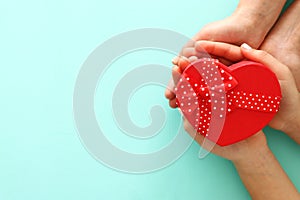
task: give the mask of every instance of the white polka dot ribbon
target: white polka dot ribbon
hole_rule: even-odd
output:
[[[251,110],[263,112],[278,112],[280,103],[281,97],[259,94],[254,94],[249,92],[237,91],[232,91],[227,94],[228,104],[228,111],[230,112],[234,109],[238,108]]]
[[[281,97],[269,95],[259,94],[249,91],[239,91],[233,90],[238,84],[237,80],[232,76],[228,70],[217,65],[218,60],[211,59],[207,59],[197,64],[197,69],[194,67],[188,69],[188,72],[183,74],[176,87],[175,92],[177,100],[177,104],[185,116],[196,130],[202,134],[207,136],[212,115],[212,111],[224,111],[216,117],[222,118],[227,114],[234,111],[236,109],[244,109],[262,112],[278,112]]]

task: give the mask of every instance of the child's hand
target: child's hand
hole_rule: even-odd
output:
[[[209,150],[213,153],[224,158],[234,162],[246,162],[246,163],[251,161],[254,160],[257,155],[257,153],[265,154],[268,150],[269,151],[268,147],[264,133],[260,131],[254,135],[246,139],[236,143],[226,146],[220,146],[216,144],[212,144],[214,143],[209,140],[205,140],[207,141],[203,142],[205,138],[204,136],[196,132],[196,131],[192,126],[187,119],[184,118],[184,127],[187,133],[201,146],[205,149]],[[213,149],[209,148],[213,147]]]
[[[216,42],[202,41],[196,42],[196,50],[200,50],[205,49],[209,53],[223,57],[228,60],[235,62],[242,59],[246,59],[258,62],[263,64],[271,69],[276,75],[279,81],[281,88],[283,98],[282,99],[279,112],[275,116],[269,125],[273,128],[280,130],[286,133],[298,143],[300,144],[300,95],[298,91],[292,74],[288,67],[284,65],[265,51],[257,50],[253,49],[245,44],[240,47],[224,43]]]
[[[289,68],[281,63],[276,59],[272,56],[266,52],[261,50],[255,50],[250,48],[245,43],[241,49],[242,53],[247,59],[259,62],[270,68],[276,75],[279,81],[281,87],[282,95],[282,99],[279,111],[272,120],[269,124],[271,127],[282,131],[288,134],[292,138],[300,145],[300,94],[297,89],[296,83],[292,74]]]

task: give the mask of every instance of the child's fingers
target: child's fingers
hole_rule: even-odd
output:
[[[165,97],[170,100],[174,99],[176,96],[173,90],[174,90],[174,88],[178,81],[180,77],[181,72],[180,68],[176,65],[174,65],[172,69],[172,78],[169,82],[167,87],[165,91]]]
[[[179,67],[175,65],[174,67],[173,65],[172,71],[172,75],[174,83],[174,86],[176,86],[181,76],[182,71],[181,71],[180,67]]]
[[[190,63],[190,62],[187,58],[183,57],[175,57],[172,61],[173,63],[177,63],[177,65],[174,65],[172,69],[172,76],[173,78],[172,85],[171,87],[169,83],[169,87],[166,89],[165,94],[166,98],[170,100],[169,102],[170,106],[170,107],[175,108],[177,107],[176,102],[176,96],[173,90],[174,88],[177,84],[181,76],[182,72]]]
[[[227,66],[229,66],[233,64],[233,62],[229,60],[219,57],[220,58],[217,58],[220,62]]]
[[[183,46],[183,50],[185,48],[194,47],[195,41],[196,40],[191,39]]]
[[[165,93],[165,97],[170,100],[174,98],[175,98],[175,96],[174,92],[172,92],[171,88],[166,88]]]
[[[172,64],[174,65],[178,65],[179,57],[180,56],[177,56],[172,59]]]
[[[201,52],[206,52],[213,55],[224,58],[225,60],[229,60],[233,62],[239,61],[243,59],[244,58],[239,47],[234,45],[229,44],[220,42],[204,41],[198,41],[197,43],[196,41],[195,47],[196,51]]]
[[[279,80],[287,80],[291,78],[291,74],[287,66],[286,66],[281,63],[271,55],[265,51],[253,49],[248,45],[244,43],[244,44],[241,45],[241,51],[244,56],[245,57],[250,60],[258,62],[270,68],[276,75]]]
[[[193,47],[189,48],[187,48],[183,49],[182,53],[182,57],[183,56],[187,58],[194,57],[192,56],[199,58],[199,59],[202,58],[207,58],[211,57],[207,52],[203,51],[199,52],[201,51],[198,51]]]
[[[197,56],[198,52],[194,49],[196,48],[191,47],[189,48],[184,48],[182,51],[182,56],[189,58],[189,57],[193,56]]]
[[[192,56],[188,58],[190,62],[194,62],[194,61],[198,60],[198,57],[196,56]]]
[[[179,72],[180,74],[190,65],[190,61],[185,57],[181,56],[178,61],[178,66],[180,70]]]
[[[177,106],[176,102],[176,98],[175,98],[171,100],[169,100],[169,106],[172,108],[176,108]]]

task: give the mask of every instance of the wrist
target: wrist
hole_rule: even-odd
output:
[[[281,167],[279,163],[269,148],[259,150],[256,156],[251,158],[246,163],[245,160],[241,161],[233,162],[239,174],[242,181],[253,199],[299,199],[299,194],[297,190],[284,171]]]
[[[242,158],[235,160],[232,161],[235,166],[238,170],[246,171],[248,173],[256,173],[258,168],[259,168],[263,167],[266,162],[266,160],[273,156],[273,155],[267,144],[254,149],[252,149],[252,152],[243,156]]]
[[[279,130],[285,133],[290,136],[293,140],[300,144],[300,97],[299,99],[299,103],[298,107],[296,104],[295,109],[295,116],[291,119],[285,122],[281,130]]]
[[[254,162],[258,155],[262,155],[269,150],[267,143],[266,138],[263,132],[259,130],[259,132],[244,140],[234,144],[231,145],[233,146],[224,147],[223,151],[222,151],[218,153],[217,154],[233,162],[234,163],[243,163]],[[225,156],[224,154],[225,151]]]
[[[236,17],[240,20],[244,21],[244,23],[250,27],[255,31],[260,31],[264,33],[268,33],[268,32],[271,28],[273,24],[272,20],[262,11],[259,11],[259,9],[243,7],[238,7],[233,13],[232,15]]]
[[[256,37],[260,37],[260,42],[262,42],[277,20],[284,5],[285,0],[277,0],[273,1],[265,0],[240,0],[240,1],[236,9],[233,13],[232,16],[236,18],[239,22],[241,21],[248,30]],[[260,47],[259,46],[253,46],[256,48]],[[248,41],[243,41],[246,42]],[[251,41],[250,44],[251,46]]]
[[[272,27],[277,20],[284,5],[286,1],[287,0],[275,0],[271,1],[267,0],[240,0],[240,1],[234,13],[242,17],[246,17],[246,18],[255,20],[258,24],[267,24]]]
[[[244,10],[244,8],[237,8],[230,17],[234,19],[234,21],[241,26],[244,32],[244,35],[247,35],[249,39],[248,41],[242,41],[240,42],[246,43],[253,47],[254,48],[258,48],[261,44],[271,28],[271,24],[270,26],[265,19],[258,13],[255,13],[258,11],[254,11]]]
[[[297,117],[295,117],[295,119],[286,124],[286,125],[283,129],[282,131],[286,133],[292,133],[299,132],[300,135],[300,115],[299,113]]]

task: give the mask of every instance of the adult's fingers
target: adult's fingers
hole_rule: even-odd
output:
[[[236,62],[241,60],[245,58],[244,57],[239,47],[234,45],[221,42],[203,41],[197,41],[195,45],[195,50],[199,52],[206,52],[209,54],[211,54],[217,57],[220,57],[226,60],[229,60],[233,62]]]

